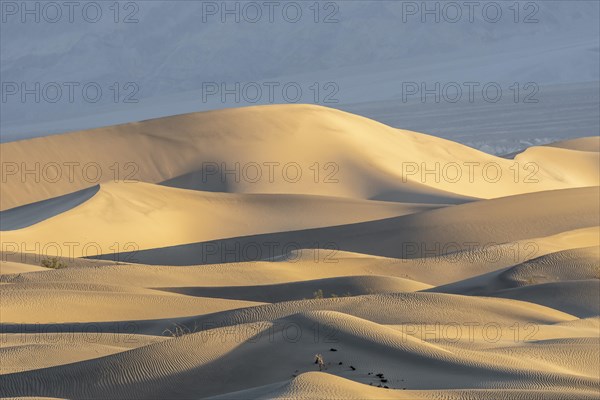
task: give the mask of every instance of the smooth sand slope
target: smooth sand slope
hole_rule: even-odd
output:
[[[263,233],[292,231],[310,228],[340,225],[399,216],[441,207],[427,204],[382,202],[304,195],[289,195],[237,194],[202,192],[172,188],[140,182],[132,183],[104,183],[86,200],[63,212],[35,203],[5,212],[10,214],[10,224],[15,225],[14,221],[25,221],[21,216],[41,221],[19,229],[2,232],[3,242],[19,244],[19,248],[33,249],[38,243],[41,248],[60,247],[56,254],[80,257],[109,253],[119,253],[129,250],[140,250]],[[80,199],[89,196],[89,189],[81,192]]]
[[[501,252],[536,254],[536,246],[525,241],[516,247],[507,244],[552,235],[567,231],[598,226],[600,219],[600,201],[597,188],[591,187],[525,194],[484,201],[480,201],[392,218],[353,224],[322,228],[238,237],[118,254],[106,254],[103,259],[135,260],[140,263],[185,265],[248,261],[278,257],[289,257],[289,252],[296,249],[318,248],[333,258],[338,250],[405,259],[429,257],[455,253],[458,260],[464,251],[491,247]]]
[[[140,263],[189,265],[233,261],[244,261],[286,256],[290,250],[314,247],[342,250],[399,258],[418,258],[428,254],[443,254],[467,249],[494,246],[512,241],[555,234],[565,231],[598,225],[600,204],[596,188],[581,188],[529,194],[442,208],[438,205],[368,201],[298,195],[264,195],[212,193],[170,188],[140,182],[135,184],[115,183],[103,185],[92,198],[69,210],[24,228],[2,232],[3,250],[41,252],[59,256],[80,257],[103,255],[105,259]],[[36,205],[21,207],[26,215],[36,211]]]
[[[414,132],[398,130],[355,115],[315,106],[293,105],[245,108],[183,115],[0,145],[6,181],[1,188],[0,243],[0,397],[83,399],[465,399],[596,399],[600,390],[600,197],[597,138],[586,138],[527,149],[511,160],[494,157],[455,143]],[[39,161],[40,174],[50,174],[49,162],[73,166],[73,179],[39,179],[37,183],[9,168]],[[303,176],[295,181],[271,163],[297,163]],[[455,164],[465,167],[461,180],[449,179]],[[262,179],[250,179],[257,165],[262,166]],[[76,163],[92,165],[83,177]],[[100,179],[89,179],[93,168],[101,170]],[[316,353],[323,357],[321,369],[315,362]],[[223,180],[220,168],[230,170]]]
[[[453,142],[423,134],[395,129],[359,116],[318,106],[300,105],[275,105],[187,114],[97,129],[1,144],[5,179],[0,209],[4,210],[69,193],[112,180],[138,180],[154,183],[166,181],[197,171],[196,179],[184,183],[200,189],[245,193],[278,193],[313,194],[359,198],[382,198],[414,203],[415,194],[429,198],[428,203],[459,201],[465,197],[489,198],[536,191],[598,184],[598,169],[590,167],[598,164],[599,154],[595,152],[577,152],[577,156],[570,156],[572,150],[544,147],[526,151],[511,160],[495,157]],[[224,174],[237,168],[239,173]]]

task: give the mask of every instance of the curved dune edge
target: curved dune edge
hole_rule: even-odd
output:
[[[72,210],[89,201],[100,191],[100,184],[92,187],[72,193],[30,204],[14,208],[0,212],[0,231],[11,231],[26,228],[61,214]]]
[[[24,228],[2,232],[2,241],[30,249],[51,247],[57,254],[78,257],[110,253],[119,253],[130,249],[140,250],[264,233],[279,232],[348,224],[394,217],[431,210],[444,205],[383,202],[307,195],[263,194],[235,194],[192,191],[139,182],[135,183],[105,183],[91,196],[73,208],[59,213],[49,205],[34,204],[3,212],[11,214],[11,219],[22,216],[39,221]],[[88,195],[85,190],[76,198],[81,199]]]
[[[273,303],[278,302],[310,298],[316,295],[326,297],[353,296],[374,293],[388,293],[420,291],[432,287],[430,285],[402,278],[371,275],[367,276],[337,277],[271,285],[204,287],[195,286],[189,287],[178,287],[156,288],[163,291],[184,294],[190,296],[197,296],[221,298]]]
[[[592,187],[530,193],[440,208],[413,214],[380,220],[337,226],[237,237],[129,252],[104,254],[98,258],[109,260],[127,260],[138,263],[169,265],[191,265],[264,260],[290,256],[288,251],[309,248],[332,249],[402,259],[408,259],[440,256],[476,248],[496,247],[500,245],[537,237],[548,236],[571,230],[600,226],[600,199],[597,188]],[[532,255],[537,251],[531,248]]]
[[[492,198],[537,191],[599,185],[598,153],[546,147],[532,148],[512,160],[492,156],[453,142],[423,134],[392,128],[369,119],[337,110],[311,105],[270,105],[187,114],[95,129],[1,144],[0,149],[3,161],[16,167],[3,185],[0,208],[4,210],[71,193],[102,183],[118,180],[135,180],[151,183],[164,182],[197,171],[207,171],[208,163],[221,169],[242,168],[250,164],[278,163],[281,167],[296,162],[306,179],[292,182],[282,176],[273,180],[235,179],[224,182],[219,175],[204,180],[198,188],[239,193],[269,193],[314,194],[365,199],[382,199],[413,203],[415,191],[422,197],[442,197],[445,201],[427,201],[431,203],[448,203],[452,196],[459,201],[469,198]],[[42,167],[60,160],[76,166],[77,170],[68,177],[66,169],[59,179],[41,179],[37,182],[21,178],[19,163],[39,164],[40,174],[44,173]],[[307,151],[298,151],[306,142],[318,144]],[[94,175],[87,170],[89,163],[94,163]],[[437,169],[438,173],[427,176],[424,171]],[[455,173],[457,161],[477,168],[459,164]],[[313,176],[315,167],[321,173]]]
[[[189,265],[207,263],[210,247],[231,246],[244,246],[244,242],[257,243],[260,249],[236,254],[234,260],[243,261],[268,258],[261,243],[271,242],[280,243],[279,249],[268,249],[280,256],[283,248],[309,247],[316,242],[322,247],[332,242],[336,249],[399,258],[413,258],[431,247],[438,253],[442,243],[454,243],[446,252],[461,250],[468,242],[480,247],[536,236],[545,236],[564,231],[600,224],[597,188],[581,188],[526,194],[445,207],[434,204],[384,202],[302,195],[233,194],[202,192],[171,188],[138,182],[102,185],[92,197],[74,208],[24,228],[2,232],[2,249],[23,249],[71,257],[100,256],[109,260],[121,260],[126,262]],[[35,218],[36,205],[22,206],[20,212]],[[209,263],[228,262],[227,257],[219,257]],[[369,238],[357,236],[357,232],[369,233]],[[401,245],[388,245],[391,240]],[[386,233],[391,229],[395,230],[391,236]],[[454,235],[447,235],[453,229]]]

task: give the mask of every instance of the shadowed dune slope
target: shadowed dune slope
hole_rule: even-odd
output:
[[[40,222],[20,229],[2,232],[2,242],[15,243],[30,250],[37,245],[42,249],[52,243],[60,247],[63,255],[76,257],[122,251],[127,247],[138,250],[263,233],[291,231],[309,228],[339,225],[387,218],[425,211],[440,207],[440,205],[383,202],[307,195],[263,194],[239,194],[200,192],[138,182],[134,183],[104,183],[91,198],[72,209],[61,213],[33,204],[6,211],[12,217],[27,216]]]
[[[491,295],[497,291],[544,283],[596,279],[600,279],[600,266],[598,262],[600,255],[600,247],[596,246],[565,250],[547,254],[513,266],[448,284],[435,287],[431,291],[442,293],[451,293],[475,295]]]
[[[68,211],[91,199],[98,191],[100,186],[95,186],[80,191],[50,199],[18,207],[8,210],[0,212],[0,231],[9,231],[21,229],[38,223],[47,219]]]
[[[412,292],[429,288],[430,285],[405,279],[386,276],[354,276],[352,277],[339,277],[273,285],[243,286],[215,287],[189,287],[159,288],[163,290],[193,296],[211,297],[264,302],[277,302],[310,298],[317,296],[326,297],[333,297],[377,293]]]
[[[600,282],[597,278],[579,281],[552,282],[498,291],[495,295],[499,297],[528,301],[534,303],[545,305],[554,309],[563,311],[582,318],[591,317],[600,315]]]
[[[169,264],[184,265],[247,261],[288,255],[289,250],[318,247],[397,258],[417,258],[452,253],[471,248],[477,248],[550,235],[581,228],[598,226],[600,217],[600,199],[597,195],[597,188],[578,188],[520,195],[459,205],[390,219],[339,226],[280,233],[248,236],[154,249],[117,255],[109,254],[100,257],[109,260],[120,259],[149,264]]]
[[[68,268],[53,270],[33,266],[39,263],[39,255],[24,253],[2,253],[2,257],[24,268],[31,268],[31,272],[21,274],[17,271],[0,278],[0,282],[11,283],[33,283],[58,282],[68,284],[87,284],[91,282],[101,282],[106,285],[151,288],[168,287],[172,288],[211,287],[216,288],[229,287],[274,285],[323,279],[374,275],[400,278],[429,285],[448,285],[438,287],[440,292],[451,287],[453,283],[465,282],[464,294],[472,294],[468,286],[469,278],[477,278],[486,271],[499,274],[515,266],[515,271],[521,270],[531,260],[534,266],[547,255],[551,255],[548,260],[567,257],[562,252],[579,257],[585,266],[596,261],[588,258],[600,242],[599,227],[592,227],[563,232],[552,236],[528,239],[494,247],[490,246],[431,258],[395,259],[334,250],[314,249],[304,249],[291,252],[290,257],[271,261],[265,261],[188,266],[184,267],[157,265],[121,264],[101,260],[60,258],[61,262],[70,263]],[[538,275],[536,268],[524,268],[516,279],[528,280]],[[587,267],[582,269],[583,273],[574,276],[588,279],[593,272]],[[579,269],[564,269],[566,277]]]

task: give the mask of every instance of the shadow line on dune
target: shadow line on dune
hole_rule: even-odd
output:
[[[96,185],[91,187],[64,195],[30,204],[28,204],[0,212],[0,231],[8,231],[22,229],[38,223],[68,211],[84,203],[93,197],[100,190],[100,185]]]
[[[318,257],[313,261],[325,264],[339,262],[336,256],[338,250],[399,259],[413,259],[454,253],[472,247],[483,247],[556,234],[569,230],[600,225],[600,208],[596,187],[582,188],[546,191],[473,202],[409,215],[359,223],[319,228],[244,236],[129,252],[105,254],[88,258],[155,265],[199,265],[253,261],[286,259],[291,262],[302,257],[302,249],[316,249]],[[554,213],[548,218],[549,210]]]

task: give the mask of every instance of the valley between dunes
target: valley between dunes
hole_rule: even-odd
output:
[[[276,105],[195,113],[0,144],[2,179],[0,202],[0,398],[100,399],[597,399],[600,389],[600,140],[595,136],[529,148],[511,158],[496,157],[453,142],[420,133],[396,129],[359,116],[318,106]],[[324,365],[314,363],[319,353]]]

